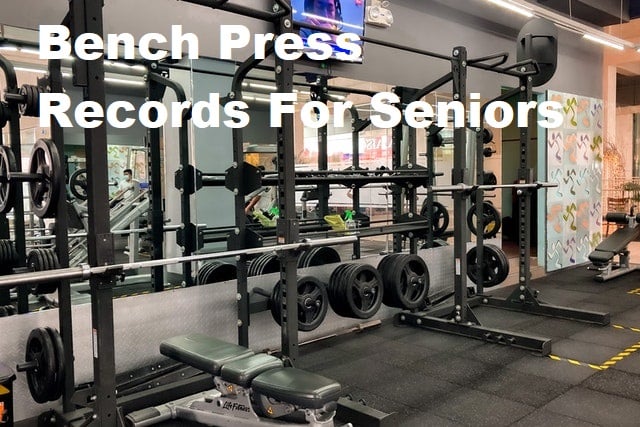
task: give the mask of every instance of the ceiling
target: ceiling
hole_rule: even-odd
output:
[[[526,0],[531,3],[536,3],[541,6],[551,9],[585,22],[600,27],[627,22],[631,19],[640,16],[640,0]]]

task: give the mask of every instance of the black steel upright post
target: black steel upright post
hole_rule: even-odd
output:
[[[15,267],[24,267],[26,264],[26,246],[24,216],[23,186],[20,184],[15,186],[15,192],[13,196],[16,202],[13,209],[14,217],[14,243],[18,256],[18,263]],[[19,173],[21,170],[22,158],[20,136],[20,117],[18,104],[14,102],[9,102],[7,107],[9,111],[9,128],[10,148],[16,160],[16,168]],[[0,67],[5,72],[6,86],[5,90],[7,94],[18,94],[19,92],[15,71],[12,64],[5,58],[0,55]],[[18,313],[25,313],[29,311],[28,302],[28,296],[29,292],[26,286],[20,286],[18,289]]]
[[[467,322],[467,288],[466,284],[467,278],[466,249],[469,238],[469,231],[466,224],[466,211],[468,194],[458,191],[453,193],[454,205],[454,278],[455,303],[453,315],[458,322]],[[466,150],[466,127],[454,127],[454,167],[452,171],[452,185],[469,184]],[[451,61],[453,80],[453,99],[466,105],[467,51],[465,47],[454,47]]]
[[[318,170],[328,170],[328,126],[324,125],[317,129],[318,147]],[[316,187],[318,188],[319,208],[319,218],[323,218],[330,213],[329,210],[329,203],[330,191],[329,184],[320,184]],[[327,103],[327,80],[326,76],[318,76],[316,85],[311,87],[312,99],[325,103]]]
[[[164,255],[164,216],[162,182],[162,174],[161,141],[160,128],[149,128],[147,131],[147,137],[145,143],[149,154],[148,159],[148,168],[150,175],[150,195],[151,203],[149,215],[151,219],[150,223],[152,239],[152,259],[162,259]],[[147,84],[147,96],[150,101],[162,101],[167,87],[152,79],[148,79]],[[164,290],[164,267],[158,266],[151,269],[152,284],[154,291],[158,292]],[[152,114],[157,115],[156,110],[151,110]],[[156,118],[150,117],[150,121]],[[154,72],[152,69],[148,72]]]
[[[526,189],[522,191],[518,190],[519,200],[518,198],[519,238],[519,285],[528,289],[530,284],[531,274],[530,250],[531,238],[531,198],[532,192],[537,190]],[[519,134],[520,138],[519,145],[519,158],[518,183],[534,183],[534,173],[533,169],[529,167],[529,126],[519,127]],[[522,89],[519,96],[519,101],[525,103],[533,99],[533,95],[532,80],[531,76],[522,76],[520,79],[520,88]],[[534,115],[529,110],[529,119]]]
[[[398,170],[402,162],[402,150],[403,128],[402,122],[401,122],[392,129],[392,142],[391,146],[392,152],[392,170]],[[394,223],[403,213],[403,190],[398,186],[391,186],[392,198],[392,215]],[[403,236],[396,232],[393,236],[393,252],[401,252],[403,248]],[[402,88],[396,87],[393,92],[401,96]],[[396,106],[402,109],[401,105]]]
[[[71,399],[75,390],[72,317],[71,289],[69,280],[61,280],[58,290],[59,310],[59,324],[65,357],[64,377],[63,410],[68,412],[74,409]],[[66,197],[60,196],[57,203],[55,227],[55,245],[60,267],[64,268],[69,267],[68,228],[67,201]],[[63,84],[60,60],[49,60],[49,85],[52,93],[62,93],[64,89]],[[60,155],[64,155],[64,130],[55,119],[51,124],[51,136]],[[61,179],[59,194],[66,195],[66,181]]]
[[[91,297],[94,383],[95,382],[94,423],[105,426],[116,426],[116,406],[114,330],[113,315],[113,288],[116,279],[112,273],[99,276],[95,275],[90,278]],[[113,236],[110,231],[110,218],[103,212],[109,212],[108,183],[107,138],[106,125],[104,121],[99,127],[85,129],[85,140],[87,167],[88,195],[88,209],[90,213],[88,220],[88,259],[91,266],[109,265],[114,263],[114,245]],[[84,87],[84,100],[91,100],[105,107],[104,61],[102,56],[92,61],[74,61],[74,85]],[[103,0],[70,0],[71,33],[73,39],[84,33],[103,34]]]
[[[277,225],[277,244],[292,243],[298,240],[299,222],[296,217],[295,202],[295,169],[294,146],[294,116],[288,113],[282,119],[282,125],[277,131],[278,199],[280,214]],[[287,252],[281,258],[280,276],[282,296],[282,320],[281,324],[282,344],[282,353],[293,362],[298,358],[297,285],[297,258],[294,254]],[[276,56],[275,67],[277,91],[281,93],[293,93],[293,62]],[[277,22],[278,34],[287,33],[293,31],[291,10]]]
[[[356,106],[352,106],[350,109],[352,126],[351,125],[352,135],[352,166],[354,170],[360,169],[359,149],[360,133],[364,128],[370,124],[369,119],[365,120],[360,119]],[[353,185],[351,188],[352,200],[352,209],[355,215],[360,213],[360,186]],[[361,244],[359,239],[353,245],[353,250],[352,259],[358,259],[361,257]]]

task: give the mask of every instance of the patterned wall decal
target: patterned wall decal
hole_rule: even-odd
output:
[[[551,271],[587,262],[589,254],[601,240],[601,219],[602,215],[601,198],[602,163],[602,100],[552,91],[547,91],[547,99],[560,102],[563,106],[564,121],[561,128],[547,130],[547,180],[558,184],[558,188],[552,188],[547,191],[546,245],[546,270]]]

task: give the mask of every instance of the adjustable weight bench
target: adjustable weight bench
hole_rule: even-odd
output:
[[[193,421],[208,425],[251,426],[278,425],[332,427],[338,399],[341,393],[341,384],[322,376],[291,367],[285,367],[280,359],[263,353],[257,354],[247,348],[200,334],[189,334],[171,338],[161,344],[160,352],[164,355],[213,375],[215,389],[184,398],[158,407],[133,412],[126,416],[127,423],[132,426],[145,426],[176,418]]]
[[[634,265],[629,263],[629,252],[627,248],[629,243],[640,238],[640,214],[634,216],[623,213],[607,213],[605,219],[609,222],[613,222],[623,226],[601,242],[589,256],[589,260],[593,263],[591,268],[600,272],[595,276],[595,280],[603,282],[639,269],[640,265]],[[614,263],[613,259],[617,254],[619,257],[619,261]]]

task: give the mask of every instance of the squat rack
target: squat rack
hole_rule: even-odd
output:
[[[102,425],[116,425],[115,374],[113,315],[113,289],[117,272],[106,269],[103,274],[94,274],[90,276],[94,357],[95,398],[91,420]],[[433,321],[429,328],[485,339],[489,329],[476,327],[470,324],[474,319],[466,293],[466,246],[468,231],[464,223],[466,191],[454,191],[455,233],[454,255],[456,260],[454,313],[449,309],[441,313],[445,316],[453,316],[446,320],[410,313],[400,315],[406,322],[426,327],[426,321]],[[295,217],[293,138],[293,117],[288,115],[283,118],[283,126],[278,131],[278,180],[280,212],[284,217],[277,222],[278,244],[292,244],[297,240],[298,223]],[[455,47],[451,57],[370,38],[362,37],[365,42],[449,61],[453,71],[439,81],[441,85],[453,80],[454,98],[466,104],[466,74],[468,66],[517,77],[524,88],[520,93],[522,99],[530,99],[532,94],[531,83],[527,73],[483,63],[487,58],[468,60],[465,47]],[[554,316],[562,316],[598,323],[608,322],[608,315],[569,309],[540,304],[529,288],[530,279],[528,253],[529,234],[521,235],[520,286],[516,297],[503,300],[487,297],[487,302],[498,307]],[[92,212],[108,211],[107,143],[105,124],[85,131],[87,157],[89,208]],[[294,360],[297,353],[297,335],[295,309],[296,256],[287,250],[280,265],[285,305],[282,334],[283,352]],[[108,218],[92,215],[89,219],[88,237],[89,261],[91,268],[114,264],[113,236],[110,231]],[[69,13],[63,22],[71,26],[72,38],[84,32],[103,34],[102,0],[69,0]],[[84,99],[105,103],[104,71],[103,57],[93,61],[74,61],[74,84],[85,88]],[[292,32],[291,10],[288,1],[275,0],[282,12],[270,13],[257,11],[241,6],[228,4],[228,0],[185,0],[193,3],[229,11],[277,23],[279,33]],[[468,184],[465,150],[466,137],[464,128],[454,131],[454,163],[453,184]],[[276,58],[276,80],[278,91],[291,93],[293,77],[293,62]],[[526,168],[528,136],[528,128],[521,130],[521,162],[519,175],[524,184],[533,184],[532,172]],[[520,224],[528,231],[530,198],[526,191],[520,203]],[[235,200],[237,220],[240,204],[244,205],[243,195],[237,194]],[[242,162],[237,162],[238,176],[242,176]],[[239,238],[238,249],[244,249],[244,242]],[[239,334],[240,343],[244,340],[244,329]],[[70,317],[61,327],[71,325]],[[454,328],[438,328],[448,323]],[[244,218],[238,224],[243,232]],[[234,145],[234,156],[241,155]],[[328,29],[312,28],[326,33]],[[502,344],[513,344],[509,339]],[[287,317],[295,320],[286,323]],[[242,177],[237,185],[242,187]],[[245,255],[239,254],[241,262]],[[249,325],[238,325],[245,329]]]

